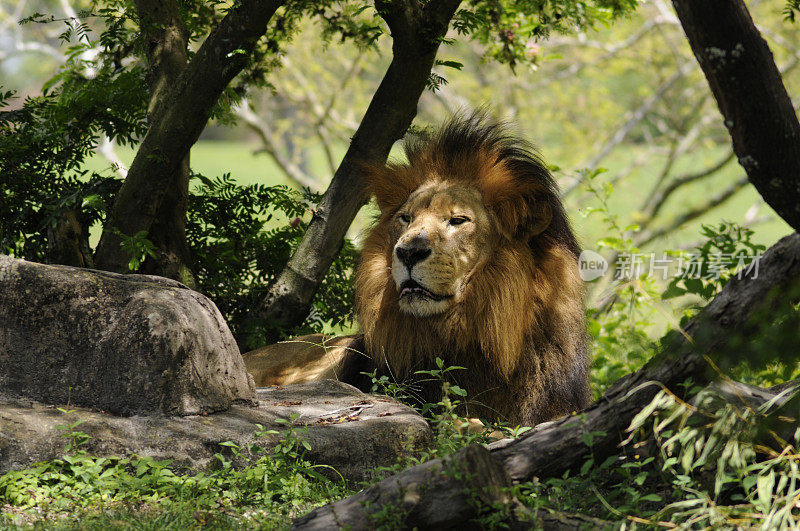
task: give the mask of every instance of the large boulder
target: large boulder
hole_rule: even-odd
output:
[[[75,404],[123,415],[143,414],[190,415],[224,410],[238,402],[253,404],[256,397],[253,381],[247,372],[237,346],[220,312],[209,299],[177,282],[159,277],[117,274],[64,266],[44,265],[0,255],[0,390],[7,395],[31,398],[53,404]]]
[[[388,397],[367,395],[346,384],[331,380],[276,388],[258,389],[258,408],[235,405],[226,411],[205,415],[176,417],[140,416],[120,417],[83,408],[48,405],[25,399],[4,397],[0,391],[0,475],[10,470],[19,470],[37,462],[62,457],[67,443],[63,427],[82,421],[76,429],[91,436],[82,448],[94,456],[125,456],[133,453],[158,459],[172,459],[174,469],[200,471],[212,468],[218,463],[213,456],[230,450],[218,443],[230,441],[245,449],[253,441],[257,424],[278,432],[259,442],[262,447],[268,448],[283,440],[287,420],[292,419],[299,436],[311,446],[305,457],[314,463],[330,465],[345,478],[352,481],[366,480],[374,476],[376,468],[393,465],[401,458],[430,445],[431,431],[425,420],[412,409]]]

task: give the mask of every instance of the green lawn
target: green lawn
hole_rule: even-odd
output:
[[[244,184],[260,183],[273,184],[291,184],[267,154],[254,154],[259,145],[255,143],[236,141],[199,141],[192,150],[190,157],[191,165],[194,171],[210,177],[230,173],[239,181]],[[104,172],[110,171],[110,165],[106,159],[95,154],[87,162],[85,167],[91,171]],[[128,147],[117,147],[116,152],[123,163],[129,166],[134,156],[134,150]]]

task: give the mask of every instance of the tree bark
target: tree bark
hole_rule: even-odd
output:
[[[375,1],[378,11],[390,28],[393,40],[393,59],[366,112],[343,159],[322,199],[302,240],[292,257],[254,315],[252,321],[269,323],[274,329],[267,331],[268,342],[278,340],[278,331],[299,325],[308,315],[313,297],[342,245],[345,234],[357,213],[367,200],[358,162],[381,163],[385,161],[394,142],[403,136],[414,118],[419,98],[424,90],[441,41],[461,0],[433,0],[422,6],[418,0]]]
[[[743,0],[673,0],[674,6],[695,56],[705,75],[728,128],[739,163],[746,171],[750,181],[770,206],[795,230],[800,230],[800,124],[769,47],[755,26]]]
[[[176,1],[144,0],[135,0],[135,5],[140,21],[140,26],[145,36],[150,100],[148,111],[148,120],[151,124],[157,121],[155,110],[163,99],[168,97],[169,91],[187,64],[187,50],[189,35]],[[186,221],[190,167],[188,153],[175,169],[149,232],[149,238],[155,245],[158,258],[147,257],[141,269],[142,273],[157,275],[175,279],[193,288],[196,284],[190,266],[190,254],[186,236]]]
[[[210,111],[229,82],[245,67],[258,40],[266,31],[268,22],[284,0],[243,0],[235,5],[212,32],[163,97],[159,98],[150,112],[155,118],[132,163],[125,181],[119,191],[96,252],[95,261],[98,268],[114,271],[126,272],[129,258],[120,246],[122,239],[115,231],[131,236],[141,231],[150,231],[179,166],[182,162],[206,125]]]
[[[795,233],[780,240],[761,257],[758,278],[732,279],[725,287],[684,330],[686,335],[676,333],[658,354],[640,370],[619,380],[594,404],[579,414],[538,425],[519,439],[490,444],[492,457],[499,463],[512,482],[559,476],[566,471],[578,468],[592,455],[597,461],[616,453],[634,416],[665,386],[684,398],[680,385],[690,377],[694,384],[705,385],[715,378],[705,357],[721,352],[738,330],[753,334],[769,327],[771,323],[752,323],[750,317],[766,305],[791,305],[785,294],[795,292],[800,284],[800,234]],[[403,506],[406,486],[419,484],[423,470],[424,480],[435,487],[416,492],[413,507],[426,506],[428,515],[448,510],[459,491],[445,483],[437,474],[441,467],[438,459],[404,471],[353,496],[318,509],[295,521],[294,527],[302,529],[321,529],[324,524],[333,523],[340,527],[360,528],[387,505]],[[464,511],[460,520],[448,520],[448,525],[454,526],[475,517],[474,511]],[[759,392],[740,393],[744,400],[763,400]],[[416,519],[413,525],[430,528],[432,522]],[[594,435],[591,447],[583,441],[586,434]],[[504,484],[491,479],[486,485]]]

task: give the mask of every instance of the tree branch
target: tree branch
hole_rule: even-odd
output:
[[[728,187],[720,191],[705,202],[699,206],[685,211],[670,224],[655,231],[643,231],[635,234],[633,240],[637,246],[642,246],[656,239],[672,232],[687,223],[694,220],[728,200],[737,192],[746,186],[749,182],[748,177],[742,177]]]
[[[277,9],[283,4],[283,0],[243,0],[235,5],[211,33],[165,96],[153,107],[151,114],[155,119],[135,156],[126,179],[118,194],[96,252],[96,263],[99,268],[125,272],[129,258],[120,246],[121,240],[115,229],[128,236],[150,229],[177,167],[184,159],[206,125],[210,111],[230,81],[245,67],[258,40],[266,31],[268,22]]]
[[[114,149],[114,145],[108,137],[103,133],[100,140],[95,148],[96,152],[105,158],[110,162],[115,173],[124,179],[127,175],[127,169],[124,164],[119,158]]]
[[[666,92],[678,81],[687,75],[693,67],[692,63],[687,61],[671,76],[649,97],[636,109],[630,113],[626,121],[592,158],[584,162],[580,167],[593,168],[597,166],[614,148],[622,142],[633,129],[637,125],[644,119],[647,114],[661,99]],[[582,180],[577,178],[573,183],[566,187],[562,193],[565,196],[569,194],[581,184]]]
[[[634,46],[643,38],[651,35],[653,30],[662,25],[671,25],[678,22],[661,17],[646,21],[637,32],[620,42],[613,45],[601,45],[600,49],[604,50],[603,55],[591,61],[573,62],[567,67],[556,72],[539,82],[528,86],[526,90],[541,90],[554,82],[575,76],[585,69],[594,66],[598,65],[614,57],[623,51]],[[567,39],[564,45],[575,45],[575,39]],[[550,43],[553,44],[563,44],[561,43]]]
[[[673,0],[673,4],[695,55],[707,79],[732,139],[734,151],[752,183],[770,206],[794,229],[800,229],[800,123],[767,43],[757,31],[743,0]]]
[[[650,219],[655,217],[672,194],[682,187],[711,176],[717,173],[730,163],[734,158],[734,153],[731,151],[718,161],[705,169],[693,173],[681,175],[675,178],[666,186],[661,190],[654,193],[647,199],[642,209]]]
[[[263,148],[283,172],[285,176],[291,180],[299,187],[307,187],[315,190],[319,185],[313,177],[305,172],[302,168],[285,156],[277,144],[277,140],[271,130],[255,113],[249,106],[249,102],[245,99],[240,102],[235,108],[235,112],[238,117],[244,121],[245,125],[259,136]]]

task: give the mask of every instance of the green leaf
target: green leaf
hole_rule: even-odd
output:
[[[467,391],[457,386],[454,385],[450,387],[450,392],[459,396],[465,396],[467,395]]]
[[[99,195],[93,194],[94,195],[89,195],[83,198],[82,205],[81,203],[82,208],[90,207],[99,210],[105,210],[105,203],[103,199]]]
[[[453,68],[457,70],[462,70],[464,64],[457,61],[449,60],[440,61],[442,60],[437,60],[436,65],[442,66],[450,68]]]
[[[758,500],[762,510],[767,511],[772,504],[772,495],[775,482],[775,475],[774,470],[770,470],[769,474],[759,476],[757,482],[757,488]]]
[[[605,237],[597,240],[597,244],[599,247],[612,248],[619,248],[622,244],[622,239],[617,237]]]
[[[662,293],[661,297],[665,300],[681,296],[687,293],[687,291],[676,284],[671,283],[666,290]]]

